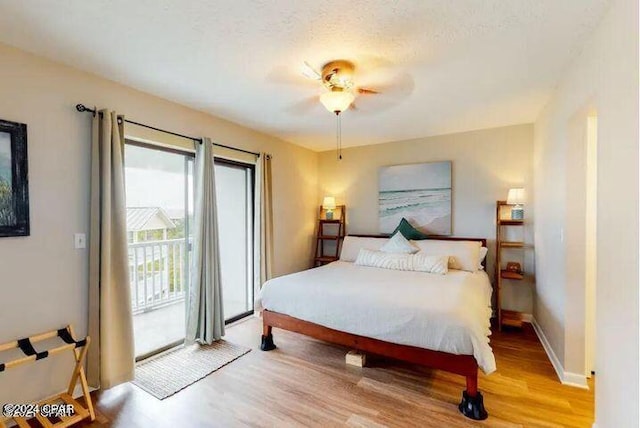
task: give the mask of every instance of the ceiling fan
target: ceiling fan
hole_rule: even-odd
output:
[[[355,108],[355,97],[354,93],[365,95],[379,94],[376,90],[354,86],[354,73],[355,67],[352,62],[345,60],[334,60],[325,64],[320,73],[316,70],[306,61],[304,62],[303,75],[310,79],[320,81],[327,90],[319,96],[320,101],[328,111],[335,113],[337,120],[336,136],[337,144],[337,156],[338,160],[342,160],[342,147],[341,124],[340,114],[349,108]]]
[[[380,93],[373,89],[362,87],[356,87],[354,81],[354,75],[355,67],[352,62],[345,60],[334,60],[325,64],[320,73],[305,60],[302,74],[309,79],[320,81],[327,91],[320,95],[320,101],[329,111],[338,115],[350,107],[355,108],[355,94],[364,95],[374,95]]]
[[[396,72],[384,61],[378,61],[377,67],[364,67],[378,70],[370,70],[365,74],[358,73],[357,78],[370,82],[372,74],[385,81],[390,83],[375,86],[376,89],[365,86],[357,86],[355,82],[355,72],[356,68],[353,62],[346,60],[333,60],[324,64],[319,72],[305,60],[302,73],[306,78],[320,82],[326,88],[320,96],[319,100],[326,109],[336,115],[336,125],[337,156],[340,161],[342,157],[341,113],[350,108],[357,110],[355,103],[356,96],[379,96],[381,103],[373,103],[374,110],[378,111],[394,104],[411,93],[413,89],[413,80],[409,74]],[[305,100],[305,106],[310,102],[316,103],[318,98]]]

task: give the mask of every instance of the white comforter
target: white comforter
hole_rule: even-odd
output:
[[[273,279],[265,283],[256,301],[258,310],[266,309],[341,331],[399,344],[410,345],[455,354],[473,355],[481,368],[487,375],[496,369],[495,360],[489,344],[492,288],[485,272],[474,273],[452,270],[445,275],[357,266],[349,262],[338,261],[321,267]]]

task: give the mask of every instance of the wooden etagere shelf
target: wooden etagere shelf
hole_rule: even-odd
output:
[[[510,206],[504,201],[497,201],[496,206],[496,277],[497,308],[498,324],[500,329],[505,326],[522,328],[523,318],[522,313],[510,310],[502,309],[502,290],[504,281],[523,281],[525,278],[525,271],[515,272],[506,270],[502,253],[504,249],[518,249],[522,250],[528,247],[524,240],[524,220],[510,218]],[[523,241],[514,241],[505,239],[505,228],[512,227],[521,228],[522,232],[521,234]],[[521,259],[521,266],[524,266],[524,255]]]
[[[524,279],[524,275],[523,273],[513,272],[505,270],[501,270],[500,273],[500,277],[503,279],[519,280],[523,280]]]
[[[520,226],[524,224],[524,220],[503,219],[502,219],[500,219],[500,224],[506,226]]]
[[[499,244],[502,248],[522,248],[525,246],[524,242],[516,241],[500,241]],[[499,224],[500,226],[504,226],[506,225],[500,222]],[[511,225],[509,226],[513,226],[515,225]]]
[[[341,245],[346,233],[346,210],[345,205],[338,205],[333,211],[333,218],[327,220],[327,211],[321,206],[319,211],[317,235],[316,240],[316,246],[314,256],[314,267],[337,261],[339,257]],[[330,242],[332,245],[325,245],[325,242]]]

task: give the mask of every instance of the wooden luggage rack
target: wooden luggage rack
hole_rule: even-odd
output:
[[[95,414],[89,391],[83,364],[90,342],[90,337],[80,340],[75,340],[72,325],[63,328],[6,343],[0,345],[0,352],[16,349],[20,349],[25,355],[7,362],[0,362],[0,373],[10,368],[40,360],[52,355],[68,351],[74,352],[75,364],[67,391],[42,401],[29,405],[23,405],[28,409],[29,417],[15,417],[4,420],[0,419],[0,428],[6,428],[6,421],[13,419],[19,428],[27,428],[33,426],[29,424],[29,419],[35,418],[43,428],[57,428],[68,427],[86,418],[95,419]],[[48,350],[38,352],[32,344],[57,337],[58,337],[64,342],[64,344]],[[73,407],[73,414],[61,414],[49,417],[43,413],[41,409],[51,408],[56,405],[63,405],[68,408]],[[82,405],[71,396],[79,380],[86,407]]]

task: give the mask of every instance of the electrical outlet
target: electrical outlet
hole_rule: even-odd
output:
[[[82,233],[75,233],[74,236],[74,241],[75,249],[82,249],[86,248],[86,234]]]

